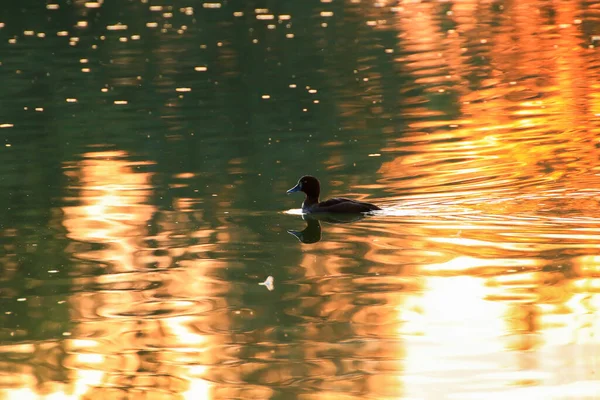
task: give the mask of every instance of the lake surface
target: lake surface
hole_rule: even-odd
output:
[[[600,387],[600,5],[594,1],[259,1],[47,1],[4,1],[0,7],[0,384],[0,399],[458,399],[598,399]],[[346,196],[380,204],[383,211],[346,223],[302,217],[302,195],[284,195],[304,173],[320,177],[325,197]]]

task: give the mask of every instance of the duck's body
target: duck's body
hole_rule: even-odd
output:
[[[332,198],[322,202],[312,201],[307,197],[302,205],[303,212],[310,213],[360,213],[378,210],[380,210],[380,208],[373,204],[354,200],[346,198]]]
[[[305,213],[362,213],[381,209],[377,205],[345,198],[333,198],[319,203],[320,187],[320,183],[315,177],[309,176],[303,176],[295,187],[287,191],[288,194],[294,192],[301,191],[305,193],[306,197],[302,205],[302,211]]]

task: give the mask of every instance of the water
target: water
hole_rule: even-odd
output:
[[[0,398],[389,399],[598,399],[600,257],[599,77],[600,7],[594,2],[369,2],[363,1],[241,2],[40,2],[30,0],[0,5],[0,103]],[[320,177],[326,197],[344,195],[380,204],[384,210],[360,220],[336,221],[303,218],[299,213],[302,196],[284,195],[307,172]]]

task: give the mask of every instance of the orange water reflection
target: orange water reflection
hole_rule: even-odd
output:
[[[473,7],[452,6],[454,30],[443,33],[433,15],[440,14],[443,4],[406,2],[397,15],[397,26],[420,26],[403,32],[400,37],[413,52],[396,59],[419,83],[428,87],[418,98],[406,97],[406,104],[418,104],[405,117],[410,120],[420,115],[435,115],[438,120],[409,122],[407,131],[399,138],[392,138],[384,152],[404,154],[384,163],[380,169],[386,186],[414,204],[414,217],[405,206],[403,211],[420,224],[403,226],[404,236],[416,235],[430,254],[415,270],[424,275],[422,295],[411,297],[398,309],[401,335],[406,335],[406,367],[401,377],[407,398],[594,398],[600,389],[595,376],[598,319],[597,237],[598,221],[597,187],[598,97],[593,95],[598,71],[597,50],[588,48],[581,33],[582,13],[575,2],[562,3],[556,10],[556,25],[548,26],[542,12],[531,18],[535,1],[510,5],[502,16],[510,15],[515,24],[484,32],[480,21],[473,18]],[[382,249],[405,247],[407,241],[399,235],[397,221],[382,223],[390,234],[386,242],[375,246],[374,259],[387,263],[405,264]],[[434,110],[427,96],[456,96],[456,110]],[[475,57],[482,61],[477,71],[468,65]],[[496,18],[486,12],[477,14],[477,19]]]
[[[81,249],[74,248],[73,255],[78,259],[104,266],[105,272],[96,278],[86,277],[76,280],[76,284],[81,287],[70,299],[73,318],[76,323],[71,339],[67,340],[68,357],[64,364],[75,371],[73,397],[119,396],[126,393],[130,396],[146,396],[151,393],[158,398],[169,398],[175,393],[187,394],[194,397],[205,398],[211,385],[203,379],[193,378],[203,372],[201,365],[187,366],[180,359],[200,359],[210,341],[193,327],[199,322],[193,310],[201,311],[205,306],[196,294],[210,291],[203,278],[206,268],[199,264],[194,270],[187,268],[168,271],[172,258],[182,254],[173,248],[167,262],[160,249],[162,244],[169,240],[169,215],[164,218],[164,236],[151,236],[152,218],[158,209],[148,204],[152,195],[151,173],[138,171],[149,163],[129,161],[125,152],[98,152],[85,154],[78,168],[68,170],[81,197],[81,205],[64,208],[65,226],[71,239],[81,244]],[[102,250],[90,250],[90,244],[102,245]],[[149,241],[156,241],[154,249],[148,246]]]
[[[391,31],[392,41],[368,43],[369,55],[356,60],[352,78],[332,84],[341,126],[358,130],[365,144],[381,143],[379,174],[370,181],[360,170],[342,172],[350,157],[343,134],[319,139],[324,160],[317,168],[331,176],[332,190],[380,190],[384,213],[350,224],[324,224],[321,241],[307,245],[286,236],[284,226],[302,221],[264,210],[253,185],[243,194],[244,183],[268,169],[238,147],[253,145],[259,159],[270,154],[244,129],[244,141],[233,141],[218,169],[196,154],[177,153],[175,167],[161,159],[162,143],[147,134],[149,155],[140,160],[127,151],[87,151],[63,167],[68,181],[64,203],[56,213],[69,243],[64,251],[72,261],[67,290],[70,329],[57,339],[13,341],[0,347],[8,362],[0,364],[3,375],[1,398],[271,398],[310,399],[417,398],[421,399],[594,398],[600,390],[596,375],[600,300],[598,127],[600,58],[587,30],[597,18],[595,4],[570,1],[555,3],[531,1],[498,4],[476,1],[446,2],[349,2],[348,24],[358,22],[359,42],[371,31]],[[187,131],[181,103],[191,93],[175,92],[177,58],[169,57],[159,88],[171,96],[164,108],[168,140],[182,141],[204,130]],[[215,50],[235,76],[238,56],[225,40]],[[222,101],[218,73],[205,84],[215,103]],[[211,116],[219,113],[203,97],[193,103]],[[271,292],[257,284],[274,275],[276,289]],[[219,131],[201,147],[216,146],[224,132]],[[287,139],[275,128],[268,145]],[[133,75],[114,80],[135,87]],[[320,18],[330,18],[327,1]],[[316,38],[325,40],[328,31],[317,31]],[[268,10],[250,10],[269,19]],[[332,51],[339,65],[348,60]],[[13,259],[2,260],[15,271]],[[12,257],[17,246],[6,246]],[[170,9],[161,16],[171,20]],[[371,124],[384,127],[371,132]]]

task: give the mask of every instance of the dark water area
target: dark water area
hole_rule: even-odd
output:
[[[599,399],[600,322],[600,4],[593,1],[367,1],[363,0],[279,1],[24,1],[0,4],[0,262],[0,399],[127,398],[182,399]],[[383,210],[361,218],[301,215],[302,196],[285,194],[305,173],[320,177],[324,197],[345,196],[379,204]]]

